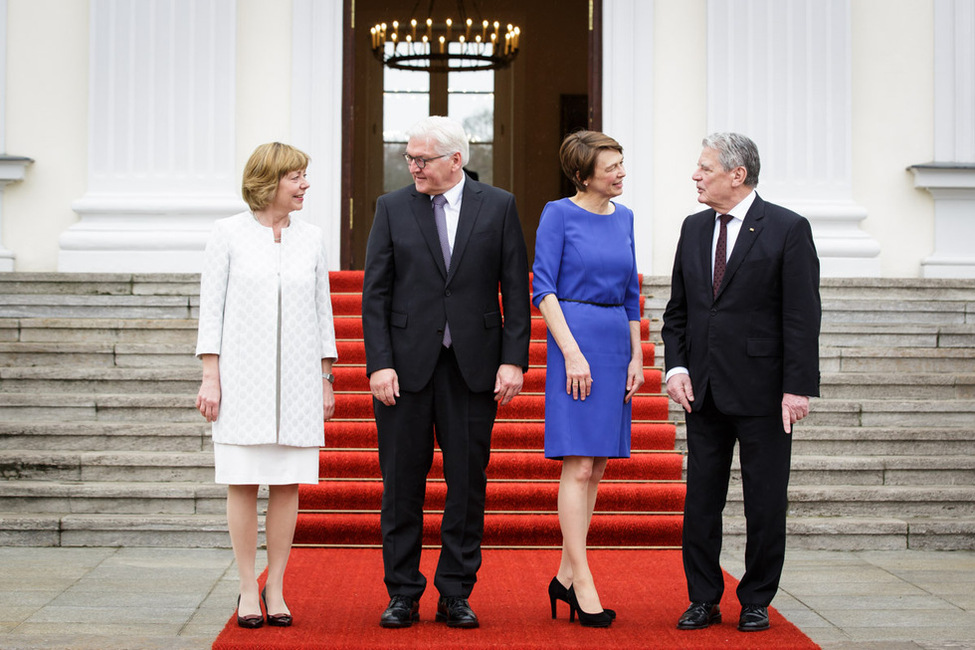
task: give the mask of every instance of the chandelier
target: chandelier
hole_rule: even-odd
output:
[[[387,66],[404,70],[442,73],[456,71],[493,70],[508,67],[519,52],[520,28],[511,24],[481,18],[478,3],[474,2],[477,19],[468,16],[462,0],[457,1],[458,19],[455,23],[452,17],[435,18],[433,11],[435,0],[430,0],[425,21],[417,19],[418,0],[410,20],[403,22],[394,20],[377,24],[371,28],[372,50],[377,59]]]

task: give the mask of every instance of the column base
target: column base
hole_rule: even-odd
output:
[[[246,206],[239,198],[232,196],[206,196],[169,198],[101,196],[89,196],[78,201],[72,206],[82,219],[62,233],[59,240],[58,272],[196,273],[202,270],[204,248],[214,221],[247,210]]]

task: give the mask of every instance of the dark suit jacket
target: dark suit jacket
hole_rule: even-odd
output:
[[[819,359],[818,340],[820,328],[819,263],[808,220],[793,212],[756,197],[742,224],[717,297],[712,297],[711,249],[716,213],[712,208],[689,216],[684,221],[674,263],[671,296],[665,311],[662,332],[667,370],[681,365],[689,370],[695,396],[694,410],[701,408],[706,389],[710,390],[717,408],[728,415],[753,416],[780,413],[783,392],[816,397],[819,393]]]
[[[363,292],[363,320],[367,374],[386,367],[396,369],[401,390],[418,391],[430,380],[442,346],[444,323],[449,321],[453,348],[463,376],[471,391],[493,391],[499,364],[515,364],[527,370],[530,332],[530,305],[526,248],[514,198],[509,192],[466,178],[449,275],[445,268],[429,194],[419,193],[412,185],[380,197],[367,247]],[[503,313],[499,302],[499,286],[502,295]]]

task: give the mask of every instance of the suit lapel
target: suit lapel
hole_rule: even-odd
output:
[[[447,276],[448,282],[452,278],[460,264],[481,209],[482,203],[482,191],[478,183],[467,176],[465,182],[457,231],[451,255],[451,266]]]
[[[763,227],[764,211],[764,202],[757,194],[741,226],[731,255],[728,261],[724,277],[717,298],[723,293],[733,280],[735,274],[757,239]]]
[[[439,239],[430,196],[414,190],[411,207],[414,218],[419,229],[442,276],[446,279],[447,273]]]

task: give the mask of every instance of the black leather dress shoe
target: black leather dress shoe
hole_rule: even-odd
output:
[[[683,630],[691,630],[704,629],[713,624],[717,624],[721,622],[721,614],[719,605],[710,603],[705,602],[701,603],[692,603],[680,618],[677,624],[677,628]]]
[[[386,628],[402,628],[409,627],[415,622],[419,620],[418,607],[419,609],[419,602],[407,596],[397,595],[392,597],[387,607],[381,616],[380,625]]]
[[[467,599],[462,597],[441,597],[438,603],[438,607],[436,617],[436,621],[446,622],[448,627],[469,628],[477,628],[479,624],[478,618],[470,606]]]
[[[767,607],[754,605],[743,605],[738,625],[738,630],[743,632],[756,631],[762,631],[766,630],[770,627]]]

